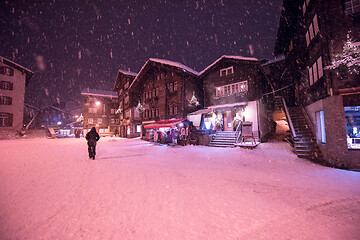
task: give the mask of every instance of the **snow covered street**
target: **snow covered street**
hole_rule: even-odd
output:
[[[173,147],[157,145],[138,139],[107,138],[99,140],[96,161],[88,160],[86,140],[82,139],[29,139],[0,141],[0,239],[62,239],[133,239],[146,240],[179,239],[183,240],[196,239],[360,239],[360,173],[324,167],[296,157],[286,143],[278,142],[261,144],[254,150],[238,148],[213,148],[202,146]]]

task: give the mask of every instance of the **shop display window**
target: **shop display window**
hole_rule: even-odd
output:
[[[360,149],[360,106],[357,106],[353,107],[345,107],[345,114],[346,124],[347,144],[349,149]]]

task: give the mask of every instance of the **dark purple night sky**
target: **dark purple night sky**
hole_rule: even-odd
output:
[[[112,89],[118,69],[129,70],[137,73],[149,57],[162,58],[180,62],[198,71],[202,70],[222,55],[232,55],[253,56],[260,59],[271,58],[275,40],[282,0],[163,0],[78,0],[52,0],[46,1],[24,0],[1,0],[0,4],[1,22],[0,36],[1,48],[0,55],[16,62],[34,71],[34,75],[27,89],[25,102],[39,106],[46,105],[61,101],[66,101],[72,98],[79,99],[81,89],[87,87],[108,90]]]

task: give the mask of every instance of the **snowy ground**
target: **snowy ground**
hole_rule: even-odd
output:
[[[98,155],[95,161],[88,159],[85,139],[33,139],[0,141],[0,239],[62,239],[138,239],[143,240],[182,239],[215,239],[360,239],[360,173],[323,167],[296,157],[286,143],[279,142],[262,144],[253,150],[239,148],[229,149],[200,146],[175,147],[159,146],[137,139],[102,138],[98,145]]]

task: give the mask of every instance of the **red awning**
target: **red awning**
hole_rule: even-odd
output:
[[[166,120],[158,121],[154,123],[147,125],[144,126],[144,128],[171,128],[176,124],[182,121],[184,121],[187,119],[173,119],[169,120]]]

